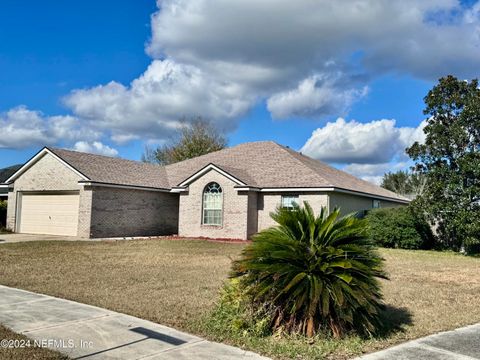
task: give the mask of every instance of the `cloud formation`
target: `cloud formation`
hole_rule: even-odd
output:
[[[408,157],[404,150],[416,141],[421,143],[425,141],[425,135],[422,129],[427,125],[425,121],[421,122],[418,127],[396,127],[396,120],[390,119],[377,120],[366,123],[360,123],[354,120],[348,121],[339,117],[335,122],[329,122],[323,127],[315,130],[300,151],[307,155],[322,161],[344,165],[343,169],[366,180],[378,183],[385,172],[403,169],[408,166]]]
[[[310,156],[323,161],[342,164],[350,163],[365,164],[376,164],[388,162],[395,159],[401,159],[405,157],[405,149],[416,141],[423,142],[424,138],[423,128],[426,122],[421,123],[418,128],[406,127],[396,127],[396,121],[386,119],[373,121],[366,123],[361,123],[354,120],[348,121],[340,117],[334,122],[329,122],[323,127],[315,130],[300,151]]]
[[[13,120],[20,115],[18,108],[12,109],[0,118],[0,124],[12,135],[0,140],[0,146],[17,148],[39,143],[52,143],[62,138],[73,144],[77,141],[92,141],[107,137],[119,145],[135,139],[160,141],[169,137],[181,119],[199,115],[208,118],[227,131],[235,128],[239,118],[260,102],[265,102],[273,118],[310,118],[318,120],[347,115],[350,107],[367,93],[369,82],[385,74],[404,74],[420,79],[434,80],[446,74],[453,74],[463,79],[477,76],[480,59],[480,1],[469,7],[456,0],[406,0],[402,1],[360,0],[339,1],[283,0],[158,0],[158,11],[153,14],[151,22],[152,36],[145,49],[153,59],[146,71],[128,85],[114,81],[89,88],[75,90],[65,96],[64,101],[70,112],[70,116],[47,117],[38,112],[28,110],[31,121]],[[343,144],[335,143],[311,146],[324,158],[325,149],[335,150],[338,145],[349,151],[339,161],[355,160],[360,163],[375,159],[380,162],[399,150],[389,147],[386,154],[378,155],[370,145],[358,152],[358,143],[343,138]],[[392,135],[394,125],[386,120],[366,128],[350,123],[361,135],[368,131],[398,138],[409,134]],[[380,138],[379,143],[388,144],[388,139]]]
[[[227,120],[238,116],[248,110],[251,105],[251,100],[232,85],[222,83],[206,77],[204,73],[197,68],[187,65],[178,64],[170,60],[154,60],[143,74],[132,82],[128,87],[113,81],[105,85],[100,85],[90,89],[75,90],[64,99],[65,104],[79,117],[105,132],[111,132],[112,138],[118,142],[139,138],[146,139],[165,138],[180,126],[183,118],[190,118],[200,115],[217,120],[217,126],[231,130],[231,124]]]
[[[84,139],[88,140],[100,138],[100,132],[82,126],[82,123],[75,117],[67,115],[65,116],[46,116],[39,111],[33,111],[24,106],[18,106],[0,115],[0,126],[2,135],[0,138],[0,148],[20,149],[28,146],[51,145],[58,143],[60,141],[74,141],[78,139]]]
[[[368,90],[366,86],[362,89],[352,88],[348,82],[343,82],[343,87],[339,85],[336,81],[322,79],[318,76],[312,76],[302,81],[296,89],[284,91],[271,96],[267,102],[267,107],[273,117],[278,119],[291,117],[310,118],[320,118],[324,116],[341,115],[346,115],[351,105],[360,98],[366,95]]]
[[[77,151],[84,152],[101,155],[115,157],[119,155],[117,150],[106,145],[98,141],[95,141],[90,143],[83,141],[79,141],[74,144],[73,150]]]
[[[353,103],[366,94],[370,80],[387,73],[399,73],[430,80],[449,73],[468,78],[476,75],[480,56],[480,34],[479,3],[467,9],[455,0],[402,1],[356,0],[341,2],[300,0],[296,1],[212,0],[160,0],[158,4],[159,9],[152,17],[152,37],[145,50],[154,58],[148,69],[128,86],[115,82],[73,92],[64,99],[75,115],[86,119],[104,131],[111,131],[112,140],[120,142],[138,138],[163,139],[178,125],[179,118],[202,115],[218,123],[220,127],[228,130],[235,128],[236,120],[260,101],[266,101],[269,110],[274,118],[304,118],[323,119],[329,116],[345,116]]]
[[[341,169],[347,172],[362,179],[373,183],[379,185],[381,184],[384,174],[388,172],[395,172],[399,170],[406,170],[409,166],[409,162],[399,162],[397,163],[391,163],[369,164],[350,164],[346,166]]]

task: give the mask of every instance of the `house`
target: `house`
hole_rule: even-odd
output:
[[[201,237],[246,239],[261,230],[274,224],[269,215],[279,205],[287,207],[307,201],[317,210],[324,206],[331,210],[339,206],[343,213],[408,204],[408,200],[398,195],[273,142],[247,143],[167,166],[163,166],[54,148],[44,148],[9,178],[7,227],[17,232],[68,235],[90,238],[163,235],[177,234],[186,237]]]
[[[0,201],[5,200],[7,200],[8,196],[8,186],[5,184],[3,184],[6,180],[14,174],[22,165],[14,165],[9,167],[0,169]]]

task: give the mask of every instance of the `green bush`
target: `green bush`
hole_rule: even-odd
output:
[[[239,260],[233,263],[232,277],[239,280],[240,293],[245,297],[244,302],[231,299],[230,304],[251,304],[253,317],[267,320],[271,331],[280,331],[291,334],[301,334],[311,337],[323,330],[328,329],[334,337],[339,337],[351,330],[369,334],[375,332],[380,323],[379,313],[382,305],[380,286],[377,278],[386,278],[382,269],[383,261],[375,251],[368,237],[368,226],[365,220],[350,216],[339,218],[339,209],[327,215],[327,210],[323,207],[319,216],[315,216],[311,207],[305,202],[302,208],[295,206],[293,210],[279,208],[271,216],[279,225],[262,231],[255,236],[252,243],[245,247]],[[259,321],[258,329],[263,329],[264,321]]]
[[[422,215],[417,212],[410,206],[393,208],[377,209],[369,211],[366,218],[370,226],[370,236],[372,240],[380,246],[390,248],[415,249],[431,249],[434,245],[434,238],[430,226]]]

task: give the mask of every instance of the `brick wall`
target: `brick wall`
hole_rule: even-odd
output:
[[[234,188],[235,183],[213,169],[189,185],[189,189],[188,193],[181,193],[180,198],[179,231],[179,236],[193,237],[230,238],[247,239],[248,215],[248,203],[249,197],[248,192],[239,192]],[[223,222],[222,226],[202,225],[202,213],[203,191],[206,185],[211,182],[216,182],[222,187],[223,193]]]
[[[90,230],[92,214],[91,212],[92,200],[92,187],[88,186],[82,186],[80,191],[79,208],[78,236],[82,238],[90,238]]]
[[[247,238],[250,239],[254,234],[258,232],[258,199],[259,193],[257,192],[249,192],[248,195],[248,209],[247,232]]]
[[[105,187],[93,187],[91,203],[92,203],[92,210],[90,236],[94,238],[105,237],[142,236],[170,235],[178,233],[178,216],[179,198],[178,194],[151,191],[113,188]]]

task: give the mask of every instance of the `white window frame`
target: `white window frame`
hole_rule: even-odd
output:
[[[211,182],[206,185],[202,193],[202,224],[210,226],[223,226],[223,189],[217,182]],[[217,192],[212,192],[213,188],[217,188]],[[208,216],[208,213],[213,214],[213,215]]]
[[[295,195],[289,194],[291,195],[282,195],[281,198],[281,202],[280,206],[287,209],[291,210],[295,207],[293,207],[293,203],[299,205],[299,195]]]
[[[372,208],[375,209],[381,208],[381,201],[377,199],[373,199],[372,202]]]

